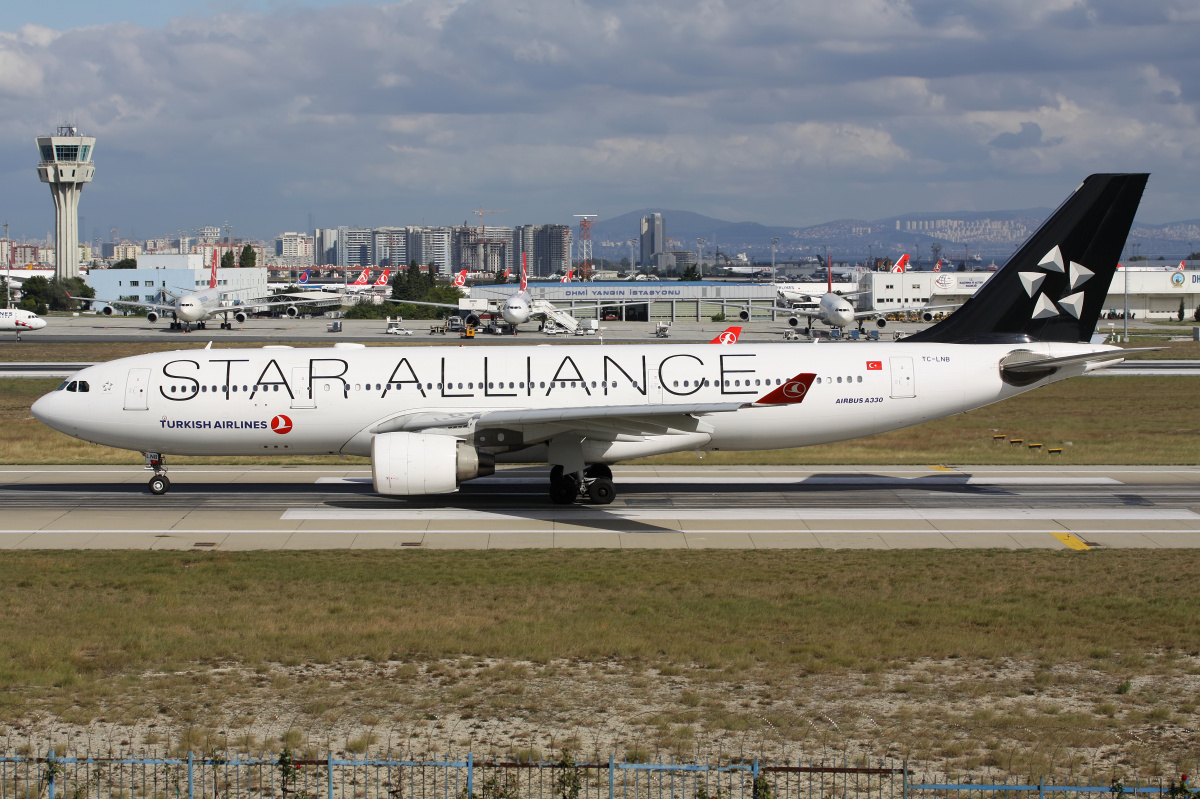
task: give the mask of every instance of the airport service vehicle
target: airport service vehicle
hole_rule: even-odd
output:
[[[398,497],[453,492],[464,482],[492,473],[497,461],[549,463],[549,494],[555,503],[611,502],[616,492],[609,464],[655,454],[691,450],[765,450],[846,440],[934,420],[993,403],[1121,360],[1129,350],[1089,342],[1148,177],[1145,173],[1091,175],[992,278],[950,318],[901,341],[799,346],[784,343],[705,346],[640,343],[483,347],[371,347],[346,343],[323,349],[197,349],[135,356],[85,368],[32,405],[36,419],[75,438],[146,453],[154,494],[168,490],[165,455],[345,454],[371,457],[374,491]]]
[[[29,332],[44,328],[48,322],[32,312],[21,309],[0,309],[0,331],[16,331],[16,341],[20,341],[22,332]]]
[[[98,298],[74,298],[97,305],[101,305],[100,312],[106,316],[113,316],[115,306],[129,306],[148,309],[146,318],[152,325],[163,315],[170,315],[174,320],[170,325],[172,329],[181,329],[189,333],[193,324],[204,330],[209,319],[222,318],[221,329],[232,329],[232,320],[240,324],[247,320],[249,310],[277,307],[284,307],[287,315],[291,317],[299,316],[299,305],[319,304],[324,305],[341,303],[336,297],[314,299],[298,297],[286,300],[257,301],[241,306],[226,306],[222,304],[229,293],[217,289],[217,274],[218,262],[214,259],[208,288],[202,291],[182,293],[169,303],[142,302],[130,300],[114,300]]]

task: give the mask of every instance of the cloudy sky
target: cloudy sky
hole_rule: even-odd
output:
[[[578,212],[611,217],[643,206],[685,209],[725,219],[791,225],[927,210],[983,210],[1057,205],[1086,174],[1098,171],[1152,171],[1139,219],[1148,223],[1200,218],[1200,3],[1195,0],[553,0],[414,0],[391,4],[308,2],[7,0],[0,8],[0,212],[17,236],[43,236],[54,226],[50,192],[37,181],[34,137],[68,118],[97,139],[95,181],[83,193],[84,236],[113,227],[144,237],[229,221],[235,234],[271,238],[280,231],[305,229],[310,213],[318,226],[462,223],[475,208],[504,209],[490,223],[567,222]]]

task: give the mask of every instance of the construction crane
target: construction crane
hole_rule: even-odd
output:
[[[590,280],[592,273],[592,248],[591,219],[599,216],[596,214],[576,214],[572,216],[581,219],[579,226],[579,280]]]
[[[508,213],[508,210],[495,210],[478,208],[474,213],[479,216],[479,233],[481,237],[484,232],[483,215],[493,213]]]

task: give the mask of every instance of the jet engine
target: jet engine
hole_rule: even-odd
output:
[[[791,316],[788,320],[788,325],[793,328],[801,326],[801,321],[799,317]]]
[[[152,310],[148,312],[146,317],[148,322],[152,324],[158,321],[159,317],[158,313]]]
[[[110,317],[113,316],[116,310],[110,305],[105,305],[101,310],[102,315]]]
[[[233,314],[233,318],[237,323],[242,324],[246,322],[247,316],[245,312],[239,311]]]
[[[480,324],[480,317],[473,313],[469,313],[464,319],[465,325],[473,327],[478,327]]]
[[[887,321],[884,316],[876,317],[875,322],[876,326],[881,329],[886,327]]]
[[[750,313],[746,308],[738,312],[738,317],[740,321],[746,322],[750,320]]]
[[[299,314],[299,310],[295,305],[286,307],[286,315],[291,318],[296,318]]]
[[[491,453],[481,452],[468,443],[450,436],[397,432],[379,434],[372,439],[371,458],[374,490],[379,494],[402,496],[445,493],[456,491],[461,482],[494,473],[495,458]]]
[[[920,317],[922,321],[926,322],[926,323],[934,321],[934,316],[932,312],[928,311],[922,312]]]

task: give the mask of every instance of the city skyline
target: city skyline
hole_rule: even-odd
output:
[[[1161,223],[1198,218],[1200,58],[1190,46],[1200,28],[1200,15],[1191,4],[1169,0],[1128,6],[1103,0],[969,4],[867,0],[805,4],[583,3],[414,0],[394,5],[181,2],[163,7],[125,1],[110,9],[52,15],[31,3],[9,3],[0,17],[0,171],[6,187],[3,213],[15,236],[40,237],[53,228],[53,204],[37,180],[34,138],[69,120],[96,140],[97,175],[80,205],[86,239],[115,227],[159,236],[197,223],[235,224],[234,234],[268,241],[280,231],[344,225],[469,224],[474,208],[521,208],[494,222],[571,224],[576,213],[600,213],[601,220],[648,207],[683,208],[718,218],[800,227],[840,218],[876,219],[913,211],[952,212],[1035,207],[1070,190],[1091,171],[1151,171],[1139,221]],[[80,27],[47,27],[57,19],[75,19]]]

